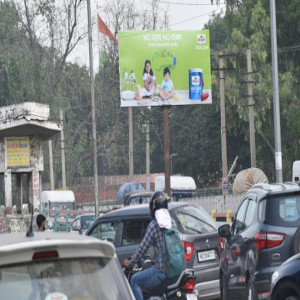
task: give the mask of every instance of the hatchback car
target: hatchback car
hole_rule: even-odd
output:
[[[85,234],[89,227],[94,223],[95,219],[95,213],[86,213],[88,214],[83,214],[75,218],[71,225],[71,233],[77,232],[80,234]]]
[[[233,299],[237,297],[244,299],[266,299],[270,296],[271,279],[272,273],[285,261],[294,254],[299,252],[300,246],[300,189],[298,185],[294,184],[257,184],[250,189],[243,199],[238,209],[231,228],[227,224],[219,227],[219,233],[222,238],[226,238],[226,243],[222,240],[222,251],[220,262],[220,283],[222,299]]]
[[[292,257],[286,261],[273,273],[271,283],[271,293],[270,300],[296,300],[300,299],[300,253]]]
[[[70,300],[82,299],[86,300],[95,299],[101,299],[114,300],[124,299],[133,300],[134,296],[116,258],[114,247],[111,243],[96,240],[88,237],[76,235],[68,235],[61,233],[34,233],[34,237],[25,237],[25,233],[0,234],[0,299],[7,299],[30,300],[49,300],[53,299]]]
[[[175,220],[184,246],[186,257],[187,269],[193,269],[196,277],[196,289],[200,298],[211,299],[218,297],[220,295],[219,282],[219,258],[220,254],[219,247],[219,238],[216,223],[204,209],[194,204],[175,202],[170,202],[168,206],[171,217]],[[148,204],[128,206],[108,213],[99,217],[87,232],[86,235],[113,242],[116,248],[116,252],[120,262],[129,257],[136,251],[146,231],[148,225],[152,219],[150,213]],[[152,255],[150,250],[148,256]]]

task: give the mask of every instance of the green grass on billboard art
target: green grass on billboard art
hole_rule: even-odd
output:
[[[211,81],[210,48],[209,30],[197,30],[187,31],[183,30],[169,31],[162,31],[123,31],[119,32],[119,57],[121,100],[121,106],[125,107],[144,106],[178,105],[201,104],[212,104]]]

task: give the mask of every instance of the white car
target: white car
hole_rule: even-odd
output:
[[[55,299],[66,300],[93,300],[91,299],[113,300],[124,299],[133,300],[134,296],[117,260],[114,247],[111,243],[100,241],[96,239],[78,235],[68,235],[63,233],[43,232],[44,233],[35,232],[33,237],[26,237],[24,233],[0,234],[0,299],[37,300],[51,300]]]

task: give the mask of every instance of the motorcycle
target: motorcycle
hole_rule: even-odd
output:
[[[158,286],[153,290],[142,290],[143,295],[145,300],[197,300],[197,295],[195,290],[194,292],[195,282],[195,278],[193,270],[186,269],[182,272],[178,278],[169,278],[164,281]],[[142,262],[142,266],[140,268],[137,264],[130,269],[123,268],[123,271],[129,282],[133,274],[139,272],[148,267],[152,266],[153,264],[150,260],[146,260]]]

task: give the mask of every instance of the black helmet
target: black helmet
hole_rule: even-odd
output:
[[[150,211],[153,218],[155,218],[155,211],[159,209],[164,208],[168,209],[168,203],[166,194],[160,191],[155,191],[157,192],[154,192],[151,198],[149,205]]]

